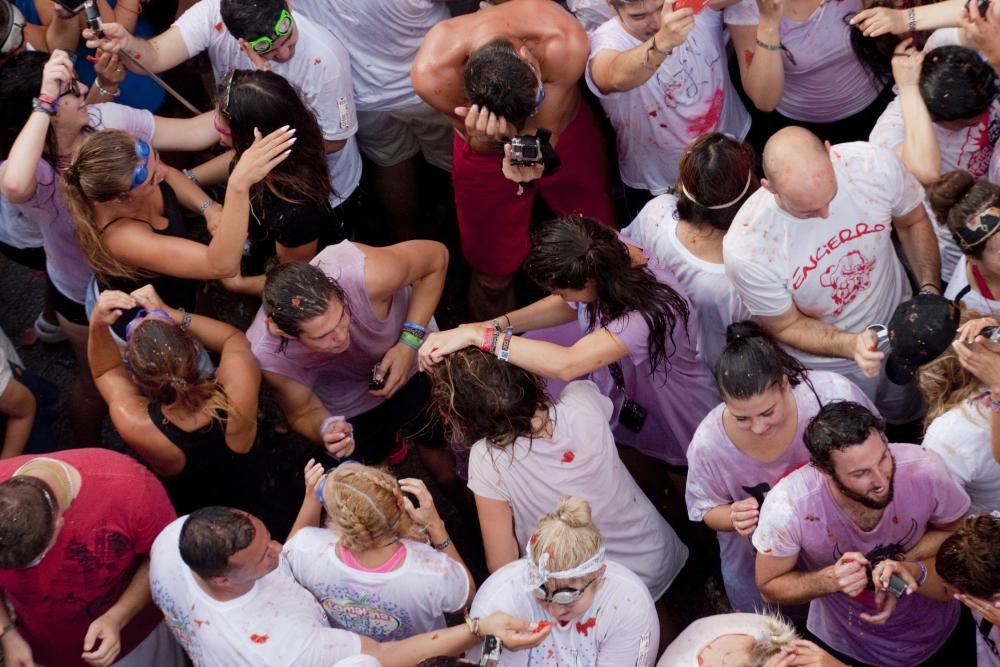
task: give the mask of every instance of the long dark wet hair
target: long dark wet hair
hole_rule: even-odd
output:
[[[530,277],[543,288],[583,290],[591,280],[597,291],[597,300],[587,305],[588,324],[591,329],[600,328],[621,317],[634,312],[641,316],[649,329],[648,344],[651,374],[667,362],[677,348],[671,339],[679,320],[686,329],[690,310],[685,298],[669,286],[659,282],[647,266],[633,266],[628,247],[611,228],[602,225],[595,219],[579,216],[568,216],[543,224],[532,235],[531,248],[524,265]]]

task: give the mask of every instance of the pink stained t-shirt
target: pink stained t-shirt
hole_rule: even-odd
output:
[[[285,351],[278,351],[282,339],[269,333],[263,308],[259,310],[247,333],[254,354],[260,364],[261,370],[283,375],[311,389],[332,414],[354,417],[378,406],[385,399],[368,393],[372,369],[397,342],[408,311],[411,287],[406,285],[394,295],[387,317],[381,320],[373,310],[366,291],[365,274],[365,254],[349,240],[325,248],[309,262],[338,282],[344,291],[350,312],[350,345],[346,351],[334,355],[310,350],[296,340],[288,340]],[[415,362],[407,377],[413,377],[417,370]]]
[[[627,567],[641,579],[655,600],[663,594],[686,562],[688,550],[638,486],[620,459],[609,425],[613,405],[591,381],[574,381],[567,385],[549,412],[555,424],[552,438],[519,438],[511,445],[502,449],[489,447],[483,439],[474,444],[470,454],[468,487],[479,497],[508,502],[512,511],[519,552],[523,554],[538,521],[556,508],[561,496],[578,495],[590,503],[593,519],[603,535],[607,557]]]
[[[828,123],[846,118],[863,110],[876,99],[881,89],[854,53],[850,45],[849,18],[863,9],[862,0],[823,0],[817,9],[803,22],[783,17],[779,29],[781,42],[787,51],[783,51],[784,89],[776,110],[791,119],[817,123]],[[759,8],[756,0],[742,0],[724,10],[725,24],[756,26],[759,22]],[[736,54],[742,59],[747,54]]]
[[[723,423],[724,403],[716,407],[702,422],[695,434],[688,450],[689,470],[685,497],[691,521],[702,521],[711,509],[753,496],[760,504],[779,480],[809,460],[809,455],[802,438],[806,426],[823,405],[840,400],[855,401],[877,414],[877,410],[864,393],[849,380],[835,373],[823,371],[809,371],[807,380],[792,389],[798,413],[798,423],[794,439],[780,456],[769,462],[758,461],[737,448],[727,434]],[[754,562],[756,553],[749,539],[733,531],[717,532],[720,545],[723,577],[727,594],[734,611],[749,612],[765,609],[767,605],[761,597],[754,579]]]
[[[797,570],[816,571],[835,563],[845,552],[858,551],[871,561],[912,549],[933,524],[943,525],[964,517],[970,505],[969,497],[951,477],[939,455],[912,444],[889,444],[889,448],[895,460],[894,495],[875,528],[865,533],[847,516],[833,498],[828,478],[812,465],[803,467],[784,478],[773,488],[763,504],[753,543],[759,552],[779,557],[798,556]],[[938,602],[918,594],[901,596],[893,614],[882,626],[862,621],[860,613],[875,613],[873,592],[866,591],[854,598],[836,592],[811,600],[808,629],[834,649],[863,662],[889,667],[908,667],[921,663],[942,646],[956,626],[960,610],[958,601]]]

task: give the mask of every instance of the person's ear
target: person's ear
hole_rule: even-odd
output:
[[[275,324],[269,316],[264,319],[269,333],[274,336],[282,337],[291,340],[295,340],[296,337],[286,333]]]
[[[829,140],[824,140],[823,144],[828,154],[832,151],[832,146]]]
[[[767,178],[760,178],[760,186],[769,192],[777,196],[776,190],[772,186],[770,182]]]

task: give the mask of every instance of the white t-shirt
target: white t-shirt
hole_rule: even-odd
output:
[[[336,554],[337,535],[324,528],[302,528],[284,546],[283,554],[296,581],[312,593],[326,612],[331,625],[369,637],[379,642],[400,640],[418,634],[446,627],[443,613],[460,611],[465,605],[469,594],[468,578],[462,564],[425,544],[410,540],[400,540],[406,551],[405,559],[399,568],[388,572],[366,572],[347,566]]]
[[[829,206],[829,218],[798,219],[779,208],[773,194],[762,188],[749,197],[736,216],[723,242],[726,271],[749,310],[756,316],[778,316],[794,305],[805,315],[847,332],[858,332],[875,323],[886,324],[897,305],[911,296],[904,268],[895,253],[891,239],[892,218],[903,216],[922,204],[923,189],[891,150],[861,142],[835,145],[830,152],[838,186],[837,193]],[[825,357],[792,349],[788,350],[810,368],[828,370],[848,375],[857,369],[853,359]]]
[[[809,460],[809,454],[803,442],[804,429],[824,404],[840,400],[855,401],[877,414],[877,410],[861,389],[842,376],[824,371],[809,371],[807,380],[792,388],[798,421],[794,438],[780,455],[769,461],[763,462],[752,458],[735,446],[726,431],[723,421],[725,403],[721,404],[706,416],[694,435],[688,450],[689,467],[685,495],[689,518],[693,521],[703,521],[706,514],[716,507],[752,497],[761,503],[777,482],[788,473]],[[756,552],[748,539],[733,531],[719,531],[717,535],[720,546],[723,580],[731,605],[735,611],[747,612],[764,609],[766,606],[756,586],[754,567]]]
[[[743,138],[749,130],[750,119],[729,78],[721,12],[707,8],[695,17],[695,27],[684,42],[670,54],[646,83],[627,92],[603,94],[592,80],[589,61],[585,74],[588,87],[599,99],[615,130],[621,176],[626,185],[663,195],[678,178],[678,162],[683,151],[692,140],[707,132],[724,132]],[[614,18],[601,25],[591,36],[591,60],[602,51],[625,52],[641,44],[640,40],[627,32],[618,18]]]
[[[437,23],[450,18],[447,4],[438,0],[295,0],[295,9],[331,31],[350,49],[352,74],[357,107],[361,111],[398,109],[421,104],[421,100],[412,87],[410,68],[426,33]]]
[[[223,602],[210,597],[197,583],[191,571],[179,556],[179,536],[186,516],[177,519],[164,529],[152,545],[150,569],[150,584],[154,601],[161,610],[173,634],[197,666],[270,667],[323,667],[361,653],[360,637],[353,633],[329,627],[323,609],[308,591],[297,584],[287,571],[285,564],[255,582],[253,589],[239,598]]]
[[[590,34],[602,24],[613,17],[614,15],[606,0],[567,0],[566,4],[569,9],[583,26],[586,31]]]
[[[961,300],[967,308],[982,315],[987,315],[995,317],[1000,316],[1000,301],[986,298],[974,288],[964,294]],[[962,290],[969,286],[966,258],[963,254],[959,260],[952,275],[944,294],[945,298],[954,300]]]
[[[963,487],[971,499],[970,514],[977,514],[985,512],[1000,511],[1000,464],[995,461],[992,455],[988,395],[967,400],[933,420],[926,430],[923,443],[924,448],[934,451],[941,456],[955,480]]]
[[[818,8],[802,23],[783,16],[779,28],[780,40],[783,47],[784,89],[776,110],[788,118],[818,123],[825,123],[843,119],[861,111],[875,100],[882,88],[868,72],[851,48],[849,18],[864,9],[862,0],[823,0]],[[759,8],[756,0],[741,0],[736,4],[725,9],[725,22],[729,25],[759,25]],[[743,59],[746,54],[736,54]]]
[[[735,634],[748,635],[757,639],[768,632],[768,615],[752,613],[732,613],[712,616],[698,619],[686,628],[668,647],[657,663],[657,667],[700,667],[703,663],[699,657],[702,651],[712,642],[722,636]]]
[[[499,569],[486,580],[475,596],[470,613],[474,616],[483,617],[495,612],[502,612],[535,623],[542,620],[552,622],[552,630],[543,642],[535,648],[502,654],[497,667],[560,667],[566,665],[574,667],[652,667],[655,662],[659,637],[659,624],[653,601],[643,583],[625,567],[613,561],[606,561],[607,568],[591,607],[579,617],[562,626],[546,612],[530,591],[527,581],[529,563],[522,558]],[[477,662],[481,654],[481,646],[467,651],[467,657]]]
[[[552,439],[520,438],[502,450],[489,447],[483,439],[474,444],[470,453],[468,486],[477,496],[507,502],[512,508],[515,535],[522,555],[539,520],[554,510],[562,496],[576,495],[591,503],[592,518],[603,535],[607,557],[626,566],[644,582],[655,599],[659,598],[669,586],[686,561],[688,550],[638,486],[620,459],[609,424],[613,408],[611,400],[601,394],[594,382],[581,380],[569,383],[549,412],[555,426]]]
[[[13,372],[9,364],[9,361],[21,366],[24,366],[16,350],[7,335],[0,328],[0,396],[5,391],[11,379],[13,379]]]
[[[356,141],[357,123],[348,51],[328,30],[293,10],[293,17],[298,35],[293,58],[285,62],[271,61],[271,71],[284,77],[294,86],[304,102],[315,114],[325,140],[347,140],[342,150],[326,155],[336,195],[332,201],[335,206],[350,196],[360,181],[362,164]],[[220,0],[201,0],[188,9],[173,25],[179,30],[190,57],[207,50],[210,58],[216,83],[221,82],[230,71],[236,69],[255,70],[251,60],[242,51],[236,38],[225,28],[220,11]]]
[[[725,336],[727,325],[750,318],[750,312],[743,304],[735,287],[725,273],[725,265],[704,260],[694,255],[676,236],[679,218],[677,211],[677,198],[670,193],[655,198],[646,205],[632,223],[622,231],[623,235],[639,244],[656,257],[660,264],[670,269],[684,288],[698,315],[698,353],[710,369],[714,369],[716,361],[725,345]]]
[[[31,224],[17,207],[0,194],[0,241],[14,248],[23,249],[43,247],[44,238],[37,226]]]

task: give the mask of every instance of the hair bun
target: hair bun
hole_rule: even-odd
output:
[[[591,521],[591,508],[588,502],[580,497],[572,496],[562,497],[557,507],[555,514],[562,523],[572,528],[581,528],[590,525]]]
[[[926,188],[928,200],[937,220],[941,224],[946,224],[950,210],[967,194],[976,181],[973,175],[963,170],[953,170],[944,174],[935,182]]]
[[[764,335],[764,331],[760,325],[753,321],[748,320],[731,323],[726,330],[726,341],[727,345],[744,338],[752,338]]]

